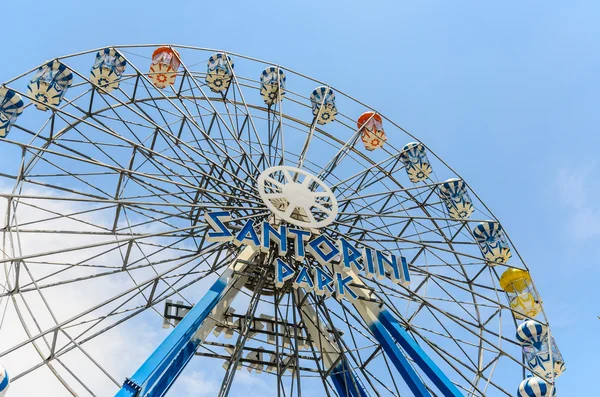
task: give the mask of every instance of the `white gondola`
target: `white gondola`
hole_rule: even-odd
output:
[[[525,379],[519,386],[517,394],[518,397],[556,397],[556,390],[554,386],[537,377],[530,377],[532,378]]]
[[[416,183],[424,181],[429,177],[432,172],[432,168],[427,156],[424,146],[418,142],[411,142],[404,146],[400,155],[400,159],[404,165],[407,173],[411,182]]]
[[[35,107],[40,110],[45,111],[49,109],[49,106],[55,107],[59,105],[71,84],[73,79],[73,73],[64,65],[56,60],[47,63],[39,68],[35,76],[30,82],[28,86],[28,91],[35,101]]]
[[[215,53],[208,59],[206,82],[209,88],[214,92],[224,92],[228,89],[233,77],[233,72],[234,64],[231,58],[222,53]]]
[[[23,111],[24,107],[24,103],[20,95],[12,90],[8,89],[4,87],[0,87],[0,138],[3,138],[7,136],[11,127],[16,121],[18,117]]]
[[[505,235],[501,226],[499,223],[492,221],[486,221],[478,224],[473,231],[475,239],[478,244],[483,255],[489,265],[493,266],[499,263],[504,265],[512,256],[511,251]]]
[[[325,86],[321,86],[312,91],[310,98],[313,116],[317,117],[317,124],[323,125],[335,120],[338,112],[335,103],[335,96],[334,91],[330,88]]]
[[[448,179],[439,186],[439,190],[440,196],[445,205],[450,217],[455,220],[464,220],[469,218],[474,212],[474,206],[468,192],[466,184],[462,179]]]
[[[266,105],[271,106],[276,103],[278,103],[282,100],[285,93],[286,76],[282,69],[274,66],[270,66],[263,71],[260,77],[260,92]]]
[[[517,339],[522,345],[525,358],[533,374],[547,380],[552,380],[561,375],[566,369],[563,357],[558,348],[553,337],[550,336],[546,326],[533,320],[529,320],[522,323],[517,330]]]
[[[91,67],[90,81],[98,87],[100,93],[107,93],[119,88],[119,82],[126,68],[127,63],[123,56],[116,50],[112,48],[105,48],[97,53],[94,65]]]

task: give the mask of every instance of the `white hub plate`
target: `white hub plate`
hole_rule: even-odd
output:
[[[315,229],[330,225],[335,219],[338,212],[338,203],[331,189],[315,176],[301,169],[288,166],[273,166],[262,172],[258,179],[258,186],[260,197],[273,214],[279,218],[294,225],[305,228]]]

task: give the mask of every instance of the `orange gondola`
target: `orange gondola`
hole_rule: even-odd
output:
[[[170,47],[164,46],[155,50],[152,56],[152,62],[150,66],[150,70],[148,76],[155,86],[160,89],[165,88],[174,84],[177,76],[177,72],[181,63],[179,53]]]
[[[359,118],[357,124],[359,130],[361,134],[361,139],[366,149],[370,151],[383,147],[387,139],[382,124],[382,120],[381,116],[374,112],[369,111],[362,114]]]

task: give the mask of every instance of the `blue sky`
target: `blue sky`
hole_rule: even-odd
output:
[[[519,1],[489,2],[461,1],[302,1],[268,2],[230,1],[226,3],[191,2],[121,1],[84,2],[65,0],[48,7],[34,1],[5,2],[2,6],[4,41],[0,81],[4,81],[52,57],[111,44],[170,43],[219,48],[276,62],[336,86],[382,112],[416,135],[462,175],[498,217],[530,267],[568,368],[557,384],[562,396],[589,393],[580,379],[594,375],[600,348],[597,338],[600,331],[600,290],[596,284],[600,273],[600,205],[595,198],[600,192],[600,164],[597,153],[600,99],[599,3],[590,1]]]

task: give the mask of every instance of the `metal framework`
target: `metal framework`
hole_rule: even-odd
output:
[[[74,83],[60,105],[44,113],[32,108],[37,99],[24,89],[37,67],[4,84],[26,98],[26,110],[0,144],[4,157],[0,195],[5,211],[2,246],[4,271],[0,296],[0,360],[11,373],[13,388],[28,396],[40,378],[46,391],[74,395],[160,396],[177,386],[176,377],[220,376],[214,395],[241,395],[246,383],[241,370],[260,380],[265,394],[281,396],[510,396],[527,369],[514,336],[515,320],[497,280],[505,265],[488,266],[471,234],[475,223],[496,218],[469,187],[477,211],[469,220],[457,221],[449,217],[436,191],[441,180],[459,176],[441,159],[429,150],[435,174],[425,183],[409,183],[397,148],[416,138],[383,115],[388,141],[385,147],[369,153],[361,146],[355,118],[370,107],[335,89],[339,113],[335,122],[320,126],[310,110],[309,93],[318,85],[330,86],[279,65],[287,75],[286,98],[268,107],[261,101],[258,75],[270,64],[238,54],[226,53],[235,60],[234,75],[226,92],[213,92],[206,86],[206,61],[216,50],[174,45],[183,60],[174,85],[159,91],[148,78],[149,57],[156,45],[114,46],[128,63],[117,90],[103,94],[90,82],[88,70],[98,49],[56,58],[74,72]],[[272,284],[274,252],[256,252],[247,247],[209,241],[205,212],[225,209],[236,215],[228,227],[238,231],[249,218],[259,222],[272,216],[257,192],[257,179],[265,168],[286,164],[307,170],[329,185],[340,205],[336,221],[318,231],[334,239],[343,236],[357,245],[399,253],[408,259],[413,283],[408,287],[353,274],[360,296],[354,303],[287,287],[277,288]],[[513,245],[511,267],[527,269]],[[308,256],[306,266],[321,266]]]

